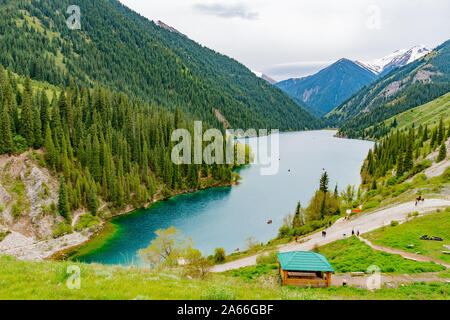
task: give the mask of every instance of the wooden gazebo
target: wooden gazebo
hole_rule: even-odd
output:
[[[328,287],[331,283],[331,275],[334,270],[326,258],[322,255],[318,253],[310,251],[293,251],[295,252],[278,253],[279,267],[279,271],[282,278],[282,285],[291,285],[303,287],[309,286],[314,287]]]

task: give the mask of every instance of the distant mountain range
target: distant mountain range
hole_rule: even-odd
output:
[[[450,39],[436,48],[430,53],[402,67],[398,68],[379,78],[372,84],[362,89],[336,108],[325,117],[326,121],[331,125],[340,127],[340,135],[355,138],[368,138],[365,128],[374,125],[373,133],[378,134],[384,128],[377,128],[377,124],[400,113],[428,102],[450,92]]]
[[[369,62],[365,62],[355,61],[356,63],[369,70],[377,75],[381,76],[398,67],[401,67],[412,62],[425,55],[431,52],[432,49],[422,45],[418,45],[408,49],[401,49],[381,58],[376,59]]]
[[[404,66],[429,53],[433,50],[425,46],[419,45],[411,48],[398,50],[393,53],[381,58],[368,62],[354,61],[347,59],[341,59],[317,73],[313,75],[301,78],[295,78],[282,81],[275,84],[279,88],[295,99],[308,105],[311,108],[306,108],[312,113],[320,116],[326,114],[342,103],[365,86],[366,86],[395,69]]]
[[[373,82],[378,76],[366,68],[348,59],[341,59],[315,74],[310,76],[296,79],[290,79],[276,83],[276,86],[294,98],[303,102],[316,110],[316,114],[323,115],[329,112],[353,94],[365,86]]]

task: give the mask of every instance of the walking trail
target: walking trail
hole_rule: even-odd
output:
[[[429,257],[412,253],[401,250],[383,246],[376,245],[364,238],[358,236],[359,240],[360,240],[364,242],[371,247],[376,250],[394,254],[398,254],[402,256],[403,258],[412,260],[416,261],[427,262],[434,262],[441,265],[445,266],[446,268],[450,268],[450,265],[443,262],[439,260]]]
[[[322,246],[343,238],[345,233],[346,237],[351,235],[352,231],[363,233],[369,232],[384,226],[390,225],[391,221],[395,220],[403,223],[408,218],[408,214],[415,212],[424,213],[450,206],[450,201],[441,199],[426,199],[423,203],[419,203],[416,207],[414,202],[405,203],[375,211],[370,213],[362,214],[350,220],[346,220],[342,218],[337,221],[330,227],[326,230],[327,234],[324,239],[321,230],[301,239],[301,243],[294,242],[284,245],[279,246],[278,249],[281,252],[300,251],[309,251],[313,249],[315,245]],[[210,270],[213,272],[222,272],[253,265],[256,265],[256,259],[258,255],[254,255],[220,265],[216,265]],[[414,259],[418,258],[410,256]]]

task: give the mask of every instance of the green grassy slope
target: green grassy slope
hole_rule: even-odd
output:
[[[419,125],[433,127],[438,125],[441,116],[446,124],[450,118],[450,93],[448,93],[428,103],[401,113],[396,116],[385,121],[386,125],[391,125],[395,118],[397,121],[397,129],[402,130],[412,125],[416,127],[421,126]]]
[[[404,130],[408,129],[412,126],[416,127],[423,126],[428,126],[430,129],[438,125],[441,118],[443,118],[445,124],[450,120],[450,92],[434,100],[420,106],[411,109],[396,115],[384,121],[382,125],[386,128],[390,128],[390,130],[384,130],[388,133],[397,130]],[[368,135],[373,137],[378,130],[380,126],[376,125],[377,126],[371,126],[365,130]],[[398,122],[396,126],[393,125],[394,121]]]
[[[362,236],[375,244],[399,249],[410,252],[432,257],[445,262],[450,262],[450,255],[441,253],[444,251],[450,251],[443,246],[450,245],[450,207],[449,210],[437,213],[433,213],[420,217],[415,218],[410,221],[394,227],[390,226],[378,229]],[[424,240],[419,240],[422,235],[436,236],[443,238],[444,242]]]
[[[26,262],[3,256],[0,260],[0,300],[19,299],[132,299],[140,300],[151,299],[161,299],[184,300],[192,299],[221,300],[235,300],[247,299],[258,300],[268,299],[272,300],[289,299],[299,300],[338,299],[384,299],[388,300],[427,299],[448,299],[448,284],[442,283],[415,283],[397,288],[385,288],[373,291],[349,287],[310,288],[281,287],[278,283],[276,274],[273,281],[264,281],[260,278],[250,281],[237,277],[221,275],[213,275],[207,280],[190,280],[182,276],[181,272],[171,271],[155,271],[144,269],[129,268],[54,262]],[[81,276],[80,289],[68,289],[67,281],[71,282],[70,274],[66,273],[69,266],[79,267]]]
[[[411,274],[425,272],[436,272],[445,270],[445,267],[434,263],[413,261],[404,258],[399,255],[387,253],[373,249],[366,244],[355,237],[340,240],[319,248],[321,254],[325,255],[336,271],[345,273],[350,272],[365,272],[369,266],[374,265],[378,266],[383,273],[406,273]]]

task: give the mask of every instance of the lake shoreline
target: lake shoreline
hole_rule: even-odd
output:
[[[235,248],[240,248],[247,235],[256,234],[261,242],[273,239],[284,214],[291,210],[295,199],[307,204],[311,191],[311,186],[315,184],[319,173],[326,167],[332,174],[332,178],[341,185],[361,184],[359,172],[370,145],[361,144],[360,139],[347,139],[335,136],[336,129],[295,132],[285,132],[280,140],[282,144],[281,149],[285,153],[279,174],[268,177],[261,178],[258,166],[246,166],[248,170],[242,171],[236,170],[246,182],[241,184],[237,193],[224,188],[224,195],[219,187],[230,187],[235,183],[215,184],[209,180],[211,185],[194,190],[182,190],[164,198],[160,193],[153,202],[142,208],[128,208],[108,217],[101,229],[86,241],[78,245],[52,255],[50,259],[82,260],[87,263],[122,264],[123,255],[135,257],[135,251],[149,245],[156,230],[173,225],[186,234],[193,237],[198,249],[208,253],[216,246],[229,246],[225,249],[231,253]],[[283,204],[273,204],[266,201],[272,197],[267,194],[268,187],[277,185],[286,188],[282,193],[278,187],[273,190]],[[173,202],[163,203],[163,201],[187,194],[194,194],[204,190],[213,188],[219,191],[211,191],[199,196],[187,196]],[[115,235],[110,220],[137,212],[133,217],[112,221],[120,227],[125,227],[120,233]],[[343,172],[342,167],[332,159],[337,156],[347,169]],[[229,237],[227,230],[239,233],[239,237]],[[147,209],[157,214],[155,217],[144,214]],[[270,219],[274,219],[274,225],[270,228],[266,223]],[[308,150],[307,160],[306,164],[304,150]],[[260,199],[252,204],[248,199]],[[222,201],[231,195],[231,201]],[[210,200],[215,201],[213,206],[209,206]],[[210,239],[216,239],[216,243],[211,244]],[[192,232],[182,227],[187,226]],[[155,203],[163,204],[153,207]],[[236,225],[236,221],[244,222]],[[125,260],[125,265],[131,262]],[[242,215],[245,211],[249,214]]]
[[[50,261],[66,261],[64,260],[73,261],[72,257],[79,257],[94,251],[102,246],[98,245],[99,237],[102,244],[106,243],[108,240],[112,239],[117,232],[117,225],[116,225],[110,221],[119,217],[128,215],[140,210],[146,210],[158,203],[186,194],[192,194],[209,189],[231,187],[240,183],[238,181],[232,181],[228,183],[221,183],[216,185],[212,185],[196,189],[186,190],[182,190],[169,196],[158,198],[149,203],[145,206],[137,208],[126,209],[106,218],[102,223],[97,231],[89,235],[88,240],[83,242],[55,252],[43,260]],[[83,254],[76,254],[80,251],[87,251]],[[84,249],[92,246],[92,250]],[[239,169],[245,167],[244,165],[236,169]],[[110,230],[115,228],[115,230]]]

